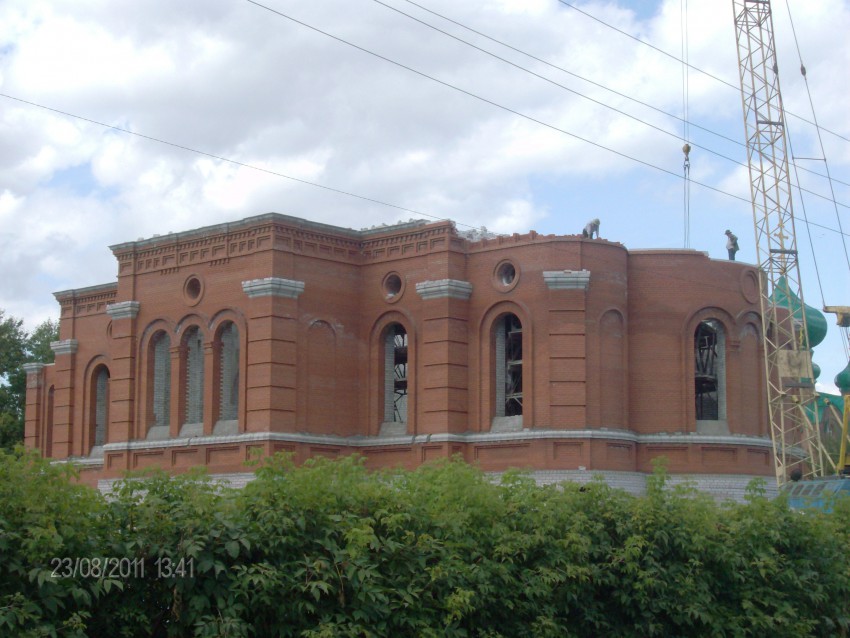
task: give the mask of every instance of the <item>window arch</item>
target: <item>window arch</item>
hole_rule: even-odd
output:
[[[523,326],[518,316],[512,313],[506,313],[495,321],[493,330],[495,371],[495,414],[496,418],[505,417],[522,417],[523,411]]]
[[[408,423],[408,390],[409,386],[408,369],[408,335],[406,330],[400,323],[392,323],[385,329],[383,338],[384,386],[384,423]]]
[[[234,421],[238,420],[239,396],[239,332],[237,326],[232,322],[226,322],[218,333],[218,372],[219,394],[219,421]]]
[[[148,371],[149,377],[149,389],[148,393],[149,419],[148,426],[168,428],[170,424],[171,400],[171,339],[165,331],[159,331],[152,337],[149,348]]]
[[[695,412],[697,421],[726,421],[726,340],[722,324],[715,319],[708,319],[700,322],[696,328],[694,335],[694,346],[695,368],[694,376]]]
[[[98,365],[93,371],[90,384],[90,407],[89,412],[90,446],[92,455],[107,442],[107,431],[109,419],[109,382],[110,376],[108,368],[104,365]]]
[[[196,325],[187,330],[184,338],[185,356],[185,371],[184,388],[185,406],[184,425],[195,425],[203,423],[204,410],[204,351],[202,334]]]

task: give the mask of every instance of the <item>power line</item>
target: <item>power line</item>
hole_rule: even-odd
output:
[[[440,221],[453,221],[446,218],[440,217],[373,198],[288,175],[272,170],[218,155],[166,140],[102,122],[6,94],[0,92],[0,97],[2,97],[69,117],[144,139],[162,144],[207,157],[238,166],[262,172],[351,197]],[[474,229],[478,228],[465,224],[454,222]]]
[[[577,134],[538,119],[425,73],[407,65],[370,50],[297,19],[289,15],[254,0],[244,0],[249,3],[267,11],[348,46],[441,85],[512,114],[555,131],[566,135],[629,160],[678,178],[683,179],[680,175],[672,171],[583,137]],[[749,199],[727,192],[703,182],[692,180],[691,183],[696,184],[710,190],[720,193],[751,204]],[[822,195],[812,191],[806,191],[817,197],[828,199]],[[838,204],[849,209],[850,207],[844,204]],[[741,167],[746,165],[737,162]]]
[[[804,82],[814,122],[817,124],[817,117],[808,81],[807,75],[792,16],[790,6],[786,0],[786,6],[794,40],[800,63],[800,69]],[[816,127],[817,136],[826,171],[829,178],[829,184],[832,195],[833,201],[835,200],[835,194],[826,157],[825,149],[819,127]],[[850,269],[850,256],[846,241],[842,241],[845,256],[849,271]],[[839,230],[843,232],[843,228],[840,216],[836,205],[835,212]]]
[[[661,127],[648,122],[624,111],[557,82],[532,70],[517,64],[509,60],[469,42],[387,4],[381,0],[372,0],[374,2],[455,40],[522,71],[589,101],[620,114],[648,127],[660,132],[665,135],[678,139],[678,135]],[[746,168],[746,164],[694,142],[694,146],[721,158]],[[673,116],[685,123],[686,128],[688,123],[685,119]]]
[[[728,81],[695,66],[689,64],[678,58],[674,55],[654,45],[610,24],[586,11],[583,10],[565,0],[557,0],[562,4],[611,29],[639,43],[649,47],[667,57],[680,63],[687,64],[688,67],[714,80],[731,88],[740,94],[740,87]],[[837,137],[843,140],[850,142],[850,138],[838,133],[824,127],[820,127],[817,123],[809,120],[790,111],[785,111],[785,113]]]
[[[94,119],[72,113],[0,92],[1,97],[68,117],[80,120],[119,132],[162,144],[242,167],[280,177],[340,194],[426,217],[439,221],[452,221],[458,225],[477,230],[478,227],[446,218],[433,215],[366,196],[295,177],[279,172],[204,151],[191,147],[102,122]],[[693,182],[727,196],[749,204],[750,200],[699,182]],[[827,226],[808,221],[807,224],[847,236],[850,235]],[[677,177],[675,173],[660,168],[661,171]]]
[[[681,122],[687,131],[691,126],[744,148],[747,146],[741,141],[690,121],[687,115],[681,117],[609,87],[591,80],[545,60],[448,17],[411,0],[403,0],[420,9],[518,53],[585,82]],[[407,13],[380,0],[372,0],[376,3],[403,16],[522,71],[576,95],[627,117],[671,137],[677,137],[676,134],[630,114],[626,112],[564,85],[504,58]],[[693,146],[743,167],[747,164],[694,142]],[[798,169],[827,179],[827,176],[810,169],[800,166]],[[690,65],[684,61],[683,74]]]
[[[448,22],[458,26],[484,38],[552,68],[585,82],[671,118],[682,121],[682,117],[614,89],[585,77],[514,46],[504,41],[500,40],[428,8],[411,0],[404,1]],[[690,125],[737,145],[746,147],[741,141],[695,123],[691,122]],[[372,0],[389,8],[439,31],[440,30],[378,0]],[[468,45],[466,41],[461,40],[450,34],[445,34]]]

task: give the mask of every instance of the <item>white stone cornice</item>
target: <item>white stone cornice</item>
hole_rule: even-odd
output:
[[[74,339],[68,339],[57,341],[50,343],[50,347],[56,355],[72,354],[77,352],[78,346],[78,340]]]
[[[106,310],[107,314],[114,319],[126,319],[124,318],[134,319],[138,314],[140,307],[140,302],[136,301],[123,301],[107,305]]]
[[[43,368],[44,368],[45,364],[40,362],[30,362],[22,365],[22,369],[24,370],[27,375],[34,374],[39,374]]]
[[[543,271],[544,282],[549,290],[587,290],[589,286],[590,276],[590,271],[586,270],[575,271],[569,270],[561,271]]]
[[[580,439],[609,440],[634,443],[643,445],[700,444],[753,447],[772,449],[770,438],[739,435],[714,436],[689,433],[673,434],[639,434],[626,430],[600,428],[577,430],[531,429],[511,432],[445,433],[426,435],[380,436],[342,436],[296,433],[262,432],[177,438],[160,440],[139,440],[104,444],[103,449],[107,452],[221,444],[234,444],[272,441],[360,448],[382,446],[406,446],[418,444],[451,442],[484,444],[516,441]]]
[[[439,298],[452,298],[464,300],[468,300],[474,287],[471,283],[459,280],[449,279],[442,280],[424,281],[415,284],[416,290],[423,300]]]
[[[305,282],[275,277],[267,278],[250,280],[242,282],[243,291],[251,298],[267,296],[277,296],[296,299],[305,290]]]

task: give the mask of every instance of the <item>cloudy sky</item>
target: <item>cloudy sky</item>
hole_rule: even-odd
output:
[[[731,0],[626,0],[569,4],[555,0],[327,0],[323,1],[173,0],[2,0],[0,16],[0,307],[32,326],[59,313],[51,292],[113,281],[116,269],[109,245],[273,211],[353,228],[422,217],[453,218],[461,229],[484,226],[495,232],[575,233],[593,216],[602,219],[602,235],[634,249],[691,247],[725,259],[725,228],[740,236],[740,261],[756,261],[747,175]],[[828,161],[800,159],[800,182],[806,190],[830,198],[829,169],[838,206],[809,192],[795,202],[798,218],[805,204],[824,292],[822,301],[805,224],[797,224],[806,299],[813,305],[850,305],[850,271],[838,223],[850,234],[850,0],[788,0]],[[774,0],[774,16],[783,96],[789,117],[794,155],[803,158],[822,157],[804,84],[786,3]],[[833,325],[827,341],[816,352],[828,382],[848,361]],[[682,137],[684,113],[691,124],[690,233],[685,233]],[[683,73],[683,21],[687,24],[687,59],[693,68]]]

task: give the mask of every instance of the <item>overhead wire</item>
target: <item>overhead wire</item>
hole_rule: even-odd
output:
[[[411,0],[404,1],[428,13],[506,48],[591,85],[604,90],[666,116],[681,121],[682,117],[603,84],[595,81],[562,67],[485,33]],[[693,127],[737,145],[745,147],[744,143],[739,140],[695,123],[689,123]],[[432,28],[436,28],[398,9],[378,0],[373,1]],[[458,39],[450,34],[446,35]],[[467,45],[466,41],[459,40]]]
[[[829,179],[830,190],[832,195],[832,201],[836,205],[835,209],[836,219],[840,230],[843,231],[841,220],[838,212],[836,198],[822,137],[820,133],[821,128],[817,123],[817,116],[808,80],[805,66],[803,62],[802,55],[788,0],[785,1],[794,40],[800,63],[800,69],[804,82],[816,130],[824,165]],[[848,272],[850,272],[850,256],[846,241],[842,241],[846,261],[848,268]]]
[[[388,207],[426,217],[439,221],[454,221],[446,218],[433,215],[370,197],[285,174],[280,172],[250,164],[156,137],[65,111],[0,92],[0,96],[8,99],[100,126],[105,128],[176,148],[210,158],[241,167],[265,173],[329,191]],[[474,229],[478,228],[464,224],[459,224]]]
[[[285,174],[280,172],[250,164],[174,142],[96,120],[0,92],[1,97],[90,123],[119,132],[173,147],[245,168],[265,173],[354,198],[441,221],[450,221],[445,217],[441,217],[367,196]],[[252,0],[245,1],[271,11],[306,27],[420,75],[497,107],[558,131],[625,158],[679,178],[676,173],[623,153],[540,121],[459,88],[375,53],[334,36]],[[750,203],[750,200],[707,184],[695,182],[699,185],[742,202]],[[847,236],[845,232],[807,220],[808,225],[814,226]],[[455,222],[459,225],[474,229],[478,228],[467,224]],[[817,196],[824,197],[816,193],[811,193]]]
[[[527,57],[611,93],[681,122],[688,130],[693,127],[744,148],[746,144],[738,140],[688,120],[643,101],[577,74],[473,28],[428,8],[412,0],[403,0],[406,2],[421,9],[426,12]],[[521,71],[538,78],[596,104],[625,116],[666,135],[679,138],[676,134],[569,87],[563,85],[530,69],[526,68],[401,10],[381,0],[371,0],[377,4],[408,18],[422,25],[507,64]],[[694,143],[696,147],[718,157],[743,167],[747,164],[702,145]],[[799,169],[826,179],[825,175],[804,167]],[[693,67],[685,62],[685,71]],[[850,183],[844,183],[849,187]]]
[[[569,87],[485,49],[396,8],[380,0],[372,0],[373,2],[402,15],[459,42],[524,72],[575,95],[633,120],[668,136],[679,139],[676,133],[658,126],[602,101]],[[708,148],[695,143],[695,146],[718,157],[745,167],[746,164]],[[684,126],[688,126],[688,122],[683,121]],[[672,115],[681,121],[683,119]],[[628,97],[620,93],[616,94]],[[709,132],[713,132],[705,128]],[[642,104],[647,104],[637,101]]]
[[[660,108],[622,92],[578,74],[485,33],[427,7],[413,0],[403,0],[403,1],[439,18],[504,47],[566,74],[570,76],[671,118],[681,121],[681,117],[673,113]],[[746,149],[746,144],[738,139],[730,137],[722,133],[703,126],[695,122],[689,121],[688,126],[698,129]],[[825,175],[801,166],[800,170],[825,178]],[[406,16],[417,19],[383,2],[378,3]],[[850,183],[833,178],[838,183],[850,186]],[[689,68],[697,69],[689,64]]]
[[[557,0],[562,4],[609,28],[678,62],[681,63],[684,61],[672,54],[613,25],[565,0]],[[689,68],[702,74],[722,84],[728,86],[740,94],[740,86],[719,77],[698,67],[688,64]],[[850,138],[821,126],[822,130],[845,141],[850,142]],[[818,126],[813,122],[792,112],[786,110],[786,114],[796,118],[813,126]]]
[[[348,46],[448,88],[504,111],[609,152],[626,159],[681,179],[680,174],[650,162],[606,146],[565,129],[526,114],[438,78],[328,32],[255,0],[244,0],[246,2]],[[702,182],[692,180],[692,183],[713,191],[726,194],[738,200],[750,203],[749,199],[723,191],[718,188]],[[806,191],[817,197],[828,199],[824,196],[813,191]],[[730,158],[724,158],[741,166],[747,165]],[[839,204],[847,209],[850,205]]]
[[[817,116],[804,62],[792,14],[788,0],[786,0],[785,4],[800,65],[800,72],[803,78],[816,131],[822,159],[829,181],[838,228],[842,233],[842,245],[848,268],[850,274],[850,255],[848,251],[847,242],[843,235],[843,227],[835,199],[835,193],[827,159],[825,148],[818,124]],[[850,358],[850,337],[846,328],[840,331],[842,338],[842,343],[846,357]],[[818,281],[820,287],[820,275],[817,269],[816,255],[812,244],[812,249]],[[822,302],[824,307],[827,305],[823,299],[823,290],[821,289]],[[801,193],[801,203],[803,198]],[[807,231],[810,232],[807,226]]]
[[[175,148],[234,165],[279,177],[332,192],[418,215],[439,221],[452,221],[458,225],[478,231],[479,227],[456,221],[446,217],[442,217],[370,197],[285,174],[281,172],[262,167],[205,151],[188,146],[107,123],[4,93],[0,93],[0,97],[99,126],[122,133]],[[723,195],[749,204],[750,200],[721,189],[705,185],[706,187]],[[842,231],[814,222],[807,221],[809,225],[846,236],[850,236]],[[675,173],[661,169],[665,173],[678,177]]]

